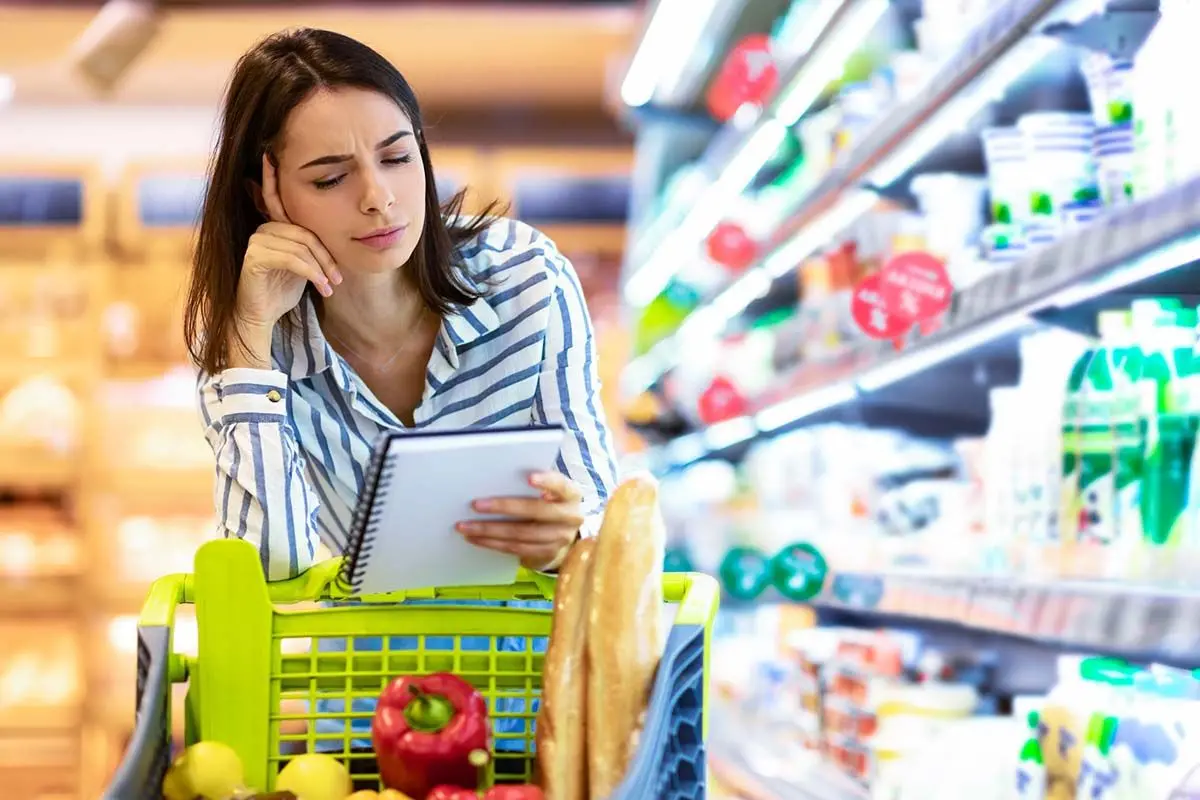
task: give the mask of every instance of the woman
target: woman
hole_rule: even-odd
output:
[[[462,193],[441,209],[418,102],[403,76],[383,57],[359,42],[332,32],[304,29],[271,36],[240,59],[230,83],[201,221],[185,315],[185,339],[200,370],[199,393],[206,436],[216,455],[215,501],[222,533],[255,543],[269,581],[296,576],[314,563],[320,540],[335,554],[343,551],[372,443],[383,431],[555,423],[568,430],[555,472],[531,476],[533,498],[478,498],[474,508],[494,521],[462,521],[458,531],[476,546],[516,554],[528,569],[555,569],[577,537],[593,532],[616,475],[610,439],[599,399],[592,330],[576,273],[548,239],[522,223],[487,216],[461,218]]]
[[[313,564],[319,538],[335,553],[342,552],[371,446],[381,431],[556,423],[570,431],[555,472],[531,477],[539,498],[479,498],[475,509],[506,520],[461,523],[461,534],[479,546],[516,554],[529,569],[553,569],[577,536],[591,532],[616,474],[610,440],[599,399],[591,326],[576,273],[548,239],[521,223],[487,217],[460,219],[461,193],[441,210],[417,99],[397,69],[360,42],[327,31],[301,30],[270,37],[240,59],[228,89],[219,144],[204,205],[185,316],[185,335],[193,358],[201,369],[200,393],[204,427],[217,459],[216,500],[222,531],[257,544],[268,580],[292,577]]]

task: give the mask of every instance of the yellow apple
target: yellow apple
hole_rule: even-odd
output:
[[[224,800],[239,793],[245,788],[243,766],[236,752],[226,744],[213,741],[202,741],[190,746],[177,758],[168,771],[162,788],[165,800]]]
[[[341,761],[328,755],[317,753],[310,753],[295,757],[286,764],[277,777],[275,787],[275,791],[289,791],[296,795],[298,800],[345,800],[354,790],[349,772]]]

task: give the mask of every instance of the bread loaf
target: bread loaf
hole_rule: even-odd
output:
[[[665,531],[658,505],[657,484],[651,476],[638,477],[623,482],[610,498],[595,548],[587,643],[588,681],[588,774],[591,800],[608,799],[624,778],[634,750],[664,644],[662,574],[665,543]]]
[[[555,800],[588,800],[586,736],[587,712],[586,642],[589,598],[595,540],[582,540],[572,547],[560,570],[556,588],[550,640],[544,661],[542,695],[537,719],[536,742],[539,783],[548,798]]]

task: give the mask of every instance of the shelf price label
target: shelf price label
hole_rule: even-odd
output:
[[[953,287],[942,261],[927,252],[913,251],[899,254],[890,259],[878,273],[868,276],[858,284],[852,296],[851,314],[859,326],[870,338],[891,341],[897,349],[902,347],[905,335],[916,325],[924,335],[938,328],[940,316],[950,308],[953,295]]]

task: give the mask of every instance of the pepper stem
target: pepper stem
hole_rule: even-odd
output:
[[[488,788],[487,770],[486,768],[491,759],[490,753],[486,750],[480,749],[475,749],[470,752],[468,756],[468,762],[477,768],[477,789],[482,791]]]
[[[454,706],[442,696],[427,693],[415,685],[411,684],[407,687],[414,698],[405,707],[403,713],[411,729],[426,733],[436,733],[445,728],[454,716],[455,710]]]

